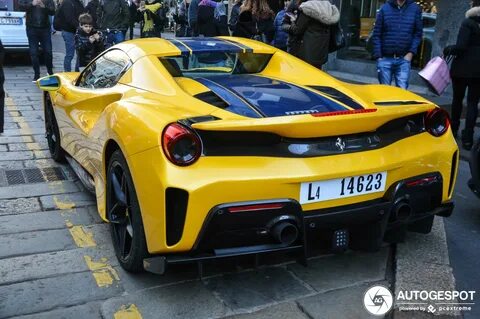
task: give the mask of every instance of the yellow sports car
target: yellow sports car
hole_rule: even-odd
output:
[[[180,40],[142,39],[119,44],[102,53],[80,73],[61,73],[40,79],[37,84],[44,92],[46,135],[52,157],[58,161],[67,159],[85,184],[96,193],[99,215],[110,223],[113,242],[119,262],[126,270],[134,272],[145,269],[155,273],[164,273],[166,265],[226,257],[280,251],[296,251],[304,262],[315,245],[338,251],[348,249],[377,250],[383,241],[400,242],[408,230],[425,233],[430,232],[434,215],[449,216],[453,210],[452,195],[458,163],[458,149],[449,127],[448,115],[429,101],[409,92],[389,86],[346,84],[278,49],[249,39],[229,37],[213,38],[184,38]]]

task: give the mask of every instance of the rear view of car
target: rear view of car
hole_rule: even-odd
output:
[[[25,12],[13,11],[8,6],[4,6],[0,12],[0,38],[7,52],[27,52],[29,48],[28,41],[26,34],[26,23]]]

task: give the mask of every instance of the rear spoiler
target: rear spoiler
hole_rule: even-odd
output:
[[[420,105],[389,107],[374,109],[367,109],[362,112],[353,111],[311,114],[263,118],[254,118],[217,120],[205,122],[199,122],[192,124],[193,129],[208,131],[231,131],[254,132],[267,132],[274,133],[281,136],[296,138],[306,138],[337,135],[343,135],[374,131],[379,127],[388,122],[395,119],[426,112],[436,107],[434,104],[424,104]]]

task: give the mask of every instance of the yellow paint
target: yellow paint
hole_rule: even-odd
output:
[[[119,311],[117,311],[114,315],[114,319],[142,319],[141,313],[138,309],[135,304],[131,304],[130,306],[122,305]]]
[[[344,83],[290,55],[270,46],[248,39],[229,37],[228,40],[250,48],[256,53],[273,54],[268,63],[258,76],[289,82],[308,90],[310,86],[329,86],[352,98],[366,109],[377,109],[373,112],[335,116],[315,117],[310,114],[264,118],[250,118],[235,114],[200,101],[191,94],[201,93],[203,88],[192,80],[172,77],[160,61],[160,57],[180,55],[180,50],[165,39],[144,39],[129,41],[118,45],[134,62],[127,75],[119,80],[120,84],[104,90],[92,90],[76,87],[74,80],[78,73],[59,73],[64,96],[55,91],[49,91],[63,141],[63,148],[93,176],[96,184],[98,212],[104,220],[106,213],[106,173],[105,152],[108,143],[114,141],[125,156],[137,194],[149,253],[162,254],[188,252],[194,245],[211,208],[221,203],[268,200],[279,198],[299,200],[301,184],[379,172],[388,172],[385,190],[400,180],[413,176],[439,171],[444,181],[441,202],[448,201],[451,196],[448,192],[452,168],[452,156],[458,149],[451,132],[437,138],[425,132],[374,150],[328,156],[301,158],[254,156],[203,156],[192,165],[183,167],[173,165],[166,157],[162,148],[162,133],[166,126],[181,119],[205,115],[215,116],[218,120],[194,123],[193,128],[206,131],[248,131],[276,133],[287,138],[317,138],[371,132],[391,120],[431,110],[438,107],[422,97],[395,87],[376,85],[356,85]],[[188,204],[182,237],[173,247],[166,244],[165,195],[167,188],[182,188],[188,193]],[[361,203],[382,198],[386,193],[380,192],[302,205],[303,212]],[[379,101],[419,101],[420,105],[386,106],[375,105]],[[249,55],[240,53],[239,62],[248,62]]]
[[[107,258],[101,258],[100,261],[94,262],[90,256],[84,256],[87,266],[91,270],[93,275],[96,282],[99,287],[107,287],[113,284],[114,280],[119,281],[120,279],[117,273],[113,267],[107,263]]]
[[[69,230],[77,246],[82,248],[85,247],[92,247],[96,246],[92,233],[87,231],[81,226],[73,226],[70,222],[70,227],[68,223],[67,226],[68,228],[69,226]]]
[[[54,202],[56,207],[61,210],[71,209],[74,208],[75,204],[72,202],[66,202],[62,201],[55,196],[54,195],[53,200]]]

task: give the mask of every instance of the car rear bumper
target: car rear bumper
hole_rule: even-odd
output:
[[[383,242],[391,240],[393,235],[397,241],[399,234],[403,237],[407,230],[419,232],[429,232],[434,215],[449,217],[455,205],[449,201],[442,203],[442,193],[443,181],[440,173],[432,173],[406,179],[392,185],[381,199],[346,206],[308,211],[303,211],[301,206],[296,200],[288,199],[234,203],[218,205],[210,211],[192,251],[184,254],[163,255],[146,259],[145,269],[155,273],[162,273],[168,265],[237,256],[259,254],[282,251],[282,252],[297,251],[300,260],[306,261],[312,248],[317,247],[331,250],[353,248],[351,249],[378,250]],[[278,229],[284,225],[296,228],[295,237],[282,242],[283,237],[278,236]]]

